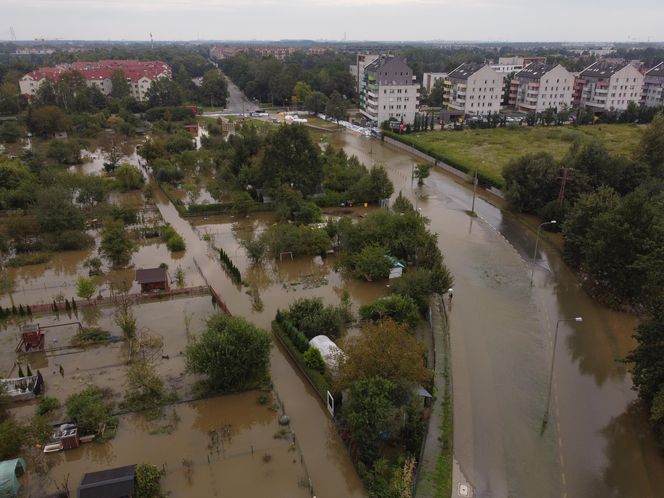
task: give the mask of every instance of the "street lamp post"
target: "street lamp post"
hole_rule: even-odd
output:
[[[534,272],[535,266],[535,260],[537,253],[538,245],[540,234],[541,228],[546,225],[552,224],[556,224],[557,222],[556,220],[552,220],[547,222],[541,223],[538,227],[536,238],[536,242],[532,260],[531,263],[531,272],[530,285],[533,285]]]
[[[543,420],[542,427],[542,432],[546,428],[549,419],[550,405],[551,398],[553,377],[558,335],[559,327],[560,323],[565,322],[583,322],[583,318],[580,316],[574,318],[568,319],[559,319],[556,324],[553,346],[552,357],[551,361],[549,378],[547,400],[546,405],[546,409]]]
[[[476,165],[473,181],[473,195],[472,202],[471,213],[475,213],[474,206],[475,206],[476,192],[478,180],[478,166]]]

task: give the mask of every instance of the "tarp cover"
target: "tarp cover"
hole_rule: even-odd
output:
[[[17,459],[9,460],[0,462],[0,497],[5,498],[5,497],[12,498],[16,497],[20,488],[20,484],[16,476],[16,470],[19,465],[23,473],[26,469],[26,464],[24,460],[20,458]]]

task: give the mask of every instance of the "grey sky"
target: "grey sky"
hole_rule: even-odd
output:
[[[147,40],[151,31],[157,40],[234,39],[240,40],[319,39],[340,40],[345,34],[349,40],[430,40],[531,41],[661,41],[664,37],[661,21],[664,17],[664,0],[323,0],[0,0],[0,39],[9,39],[9,28],[13,27],[18,39],[46,38],[50,39]]]

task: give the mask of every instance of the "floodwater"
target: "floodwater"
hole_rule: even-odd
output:
[[[632,335],[636,320],[632,315],[614,312],[591,300],[580,287],[573,273],[564,265],[556,248],[540,243],[533,288],[530,284],[530,261],[536,237],[511,216],[496,208],[497,199],[478,198],[475,206],[480,218],[472,219],[464,212],[471,207],[472,191],[456,179],[436,170],[421,188],[411,188],[411,167],[418,159],[403,152],[350,133],[328,135],[328,139],[368,164],[375,162],[385,165],[397,191],[402,190],[431,221],[430,228],[439,234],[439,245],[455,278],[453,302],[450,307],[455,426],[455,456],[474,489],[475,497],[659,497],[664,493],[664,461],[634,391],[626,366],[619,362],[634,345]],[[560,322],[550,421],[542,435],[541,430],[545,410],[553,336],[558,320],[567,320],[581,315],[584,322]]]
[[[54,467],[46,478],[33,475],[28,485],[29,493],[38,490],[55,491],[55,484],[68,479],[70,490],[75,489],[84,473],[139,462],[153,464],[166,471],[161,480],[162,489],[175,497],[199,496],[212,497],[248,497],[285,496],[297,498],[310,498],[307,474],[298,452],[287,439],[273,437],[279,430],[277,411],[273,410],[271,401],[264,405],[258,404],[259,392],[251,392],[192,402],[168,409],[165,421],[174,427],[171,433],[149,434],[151,428],[140,415],[121,416],[116,437],[109,442],[84,444],[77,449],[45,456]]]

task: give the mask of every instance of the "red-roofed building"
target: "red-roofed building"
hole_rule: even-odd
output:
[[[41,85],[47,79],[57,82],[62,74],[69,71],[79,71],[86,80],[89,87],[96,87],[105,95],[110,95],[112,88],[111,77],[114,71],[123,70],[130,86],[131,96],[138,100],[144,100],[148,89],[153,81],[160,78],[172,78],[171,68],[165,62],[157,61],[118,60],[100,60],[102,61],[86,62],[82,61],[62,64],[52,67],[46,67],[40,68],[25,75],[19,82],[21,93],[31,97],[35,95]]]

